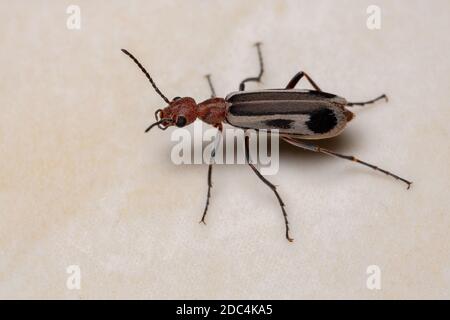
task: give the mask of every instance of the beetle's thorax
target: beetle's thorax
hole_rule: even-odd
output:
[[[204,122],[212,125],[216,126],[224,122],[226,116],[226,112],[227,102],[222,98],[210,98],[198,104],[197,109],[197,117]]]

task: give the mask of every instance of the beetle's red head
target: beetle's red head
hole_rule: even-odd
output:
[[[147,132],[155,126],[158,126],[160,129],[164,130],[171,126],[183,127],[195,121],[197,117],[197,105],[194,99],[187,97],[181,98],[177,97],[170,101],[158,88],[148,72],[146,70],[141,64],[131,53],[124,49],[121,51],[131,58],[137,65],[145,75],[154,89],[168,105],[168,106],[163,109],[156,110],[155,114],[156,122],[149,126],[145,132]]]
[[[197,111],[196,113],[197,106],[195,101],[193,98],[187,97],[179,98],[181,97],[176,97],[169,104],[166,108],[156,110],[155,114],[156,122],[151,125],[146,131],[147,132],[156,125],[161,129],[164,130],[170,126],[183,127],[190,124],[196,120],[197,116]]]

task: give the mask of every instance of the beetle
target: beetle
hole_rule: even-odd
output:
[[[311,151],[325,154],[358,163],[385,174],[406,184],[409,190],[412,182],[381,168],[352,156],[342,154],[306,142],[303,140],[315,140],[334,137],[340,134],[349,122],[353,119],[355,115],[346,107],[363,106],[384,99],[388,101],[387,95],[383,94],[374,99],[361,102],[349,102],[343,97],[322,91],[309,75],[303,71],[296,73],[284,89],[277,89],[245,91],[245,83],[250,82],[260,82],[264,71],[264,67],[261,50],[261,43],[257,42],[256,46],[260,68],[258,76],[246,78],[240,82],[239,91],[230,93],[224,98],[216,97],[210,74],[206,76],[211,92],[211,98],[199,103],[190,97],[176,97],[170,100],[160,91],[150,75],[142,65],[128,50],[121,50],[133,60],[145,75],[154,89],[167,104],[165,108],[155,110],[155,121],[144,132],[150,131],[154,127],[164,130],[172,126],[185,127],[198,119],[218,129],[218,134],[222,133],[224,123],[246,130],[255,129],[278,130],[280,138],[290,144]],[[288,241],[292,242],[289,232],[289,224],[284,203],[277,190],[276,186],[263,176],[249,159],[249,136],[245,135],[245,154],[247,163],[258,177],[264,183],[272,190],[278,201],[283,215],[285,227],[285,236]],[[209,165],[207,179],[208,185],[206,203],[200,222],[206,224],[205,220],[210,200],[212,184],[212,161]],[[315,90],[294,89],[303,77],[308,81]],[[210,157],[216,156],[214,148]]]

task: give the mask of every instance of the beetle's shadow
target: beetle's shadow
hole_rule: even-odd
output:
[[[279,156],[281,161],[294,162],[296,163],[301,162],[311,164],[324,161],[328,158],[315,152],[291,145],[280,138],[279,141]],[[359,143],[357,137],[348,130],[340,134],[339,136],[327,139],[315,140],[302,140],[303,142],[325,148],[340,153],[351,155]],[[239,139],[233,143],[234,156],[235,164],[237,159],[238,149],[244,150],[243,139]],[[191,141],[191,151],[190,149],[192,163],[194,163],[194,156],[195,150],[193,141]],[[202,144],[202,153],[207,146],[212,143],[203,141]],[[270,144],[271,139],[268,137],[268,150],[269,154],[272,158]],[[224,146],[222,154],[224,160],[226,157],[226,149]],[[166,152],[170,158],[171,152],[171,148],[168,148]],[[222,146],[227,144],[225,135],[222,142]]]
[[[348,131],[345,131],[338,136],[332,138],[317,140],[300,140],[307,144],[314,145],[334,151],[340,153],[349,154],[353,154],[352,150],[358,145],[356,137]],[[304,149],[293,145],[280,139],[280,159],[287,159],[291,161],[316,162],[325,161],[326,157],[322,157],[319,153]]]

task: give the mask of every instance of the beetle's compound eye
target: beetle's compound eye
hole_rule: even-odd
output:
[[[183,116],[178,116],[175,124],[176,124],[177,127],[181,127],[185,126],[185,125],[187,121],[185,117]]]

